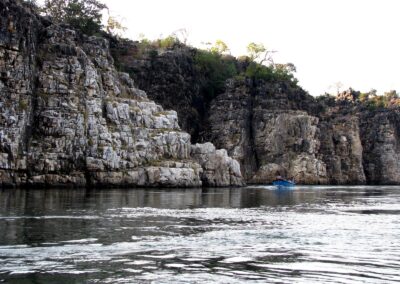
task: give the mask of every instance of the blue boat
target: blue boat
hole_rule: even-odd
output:
[[[278,179],[274,181],[273,180],[273,185],[278,187],[279,188],[287,188],[294,187],[296,185],[294,181],[287,180],[283,179]]]

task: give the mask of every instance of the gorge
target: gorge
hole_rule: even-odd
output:
[[[388,106],[376,106],[372,104],[374,99],[379,100],[382,96],[371,96],[372,101],[365,101],[362,94],[351,89],[335,96],[312,97],[296,84],[289,80],[272,77],[266,80],[245,78],[241,75],[230,78],[226,81],[222,91],[207,101],[207,93],[202,89],[210,83],[207,74],[196,66],[196,57],[200,50],[178,44],[166,50],[154,48],[149,51],[148,55],[140,53],[140,43],[127,41],[113,45],[112,51],[121,69],[131,74],[138,86],[146,91],[149,97],[167,108],[174,105],[184,129],[190,133],[193,141],[210,141],[220,148],[226,149],[228,154],[240,162],[242,173],[247,183],[271,183],[278,175],[293,177],[299,184],[400,184],[400,171],[399,98],[389,99]],[[243,62],[239,59],[232,59],[227,55],[225,60],[234,62],[238,70],[243,69]]]
[[[1,186],[125,186],[156,187],[240,186],[246,183],[269,183],[278,175],[292,177],[300,184],[400,184],[400,119],[398,106],[371,108],[360,103],[357,92],[350,90],[335,98],[313,98],[289,78],[281,77],[266,80],[235,75],[224,80],[224,85],[211,95],[206,88],[210,82],[205,71],[196,64],[197,49],[180,44],[164,48],[155,48],[140,52],[140,43],[106,36],[86,36],[65,25],[55,24],[49,18],[38,15],[30,5],[11,0],[0,0],[0,174]],[[246,68],[241,61],[232,57],[230,61],[238,70]]]

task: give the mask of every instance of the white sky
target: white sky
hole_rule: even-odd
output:
[[[275,62],[282,63],[291,62],[295,64],[300,85],[313,95],[320,95],[326,91],[334,93],[333,83],[342,82],[345,88],[350,86],[357,90],[366,91],[375,88],[380,93],[393,89],[400,91],[400,80],[398,71],[400,67],[400,1],[396,0],[232,0],[201,0],[196,1],[184,0],[102,0],[109,7],[112,15],[117,16],[128,29],[126,36],[132,39],[138,39],[139,34],[143,33],[149,39],[164,37],[179,29],[186,29],[189,35],[188,42],[195,46],[200,46],[201,42],[215,42],[218,38],[225,42],[236,56],[245,54],[247,44],[251,42],[262,43],[269,49],[278,51],[274,55]]]

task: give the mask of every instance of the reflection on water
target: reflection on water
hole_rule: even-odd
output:
[[[43,190],[0,190],[0,282],[13,283],[182,283],[240,283],[244,282],[297,283],[387,283],[400,281],[400,244],[398,240],[400,233],[400,187],[297,187],[293,190],[276,190],[267,186],[224,189],[177,189]]]

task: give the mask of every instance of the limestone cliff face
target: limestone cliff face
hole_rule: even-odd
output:
[[[202,144],[198,144],[192,145],[192,155],[194,159],[200,163],[204,170],[201,174],[201,178],[207,185],[212,186],[240,185],[243,183],[240,168],[240,164],[234,159],[228,156],[226,149],[221,149],[217,150],[213,144],[209,142]]]
[[[375,184],[400,184],[400,114],[398,110],[387,111],[364,112],[361,117],[362,121],[361,126],[361,133],[363,149],[364,149],[363,162],[368,183]]]
[[[278,175],[293,177],[300,184],[400,184],[400,114],[397,108],[373,111],[360,106],[353,101],[344,101],[339,97],[333,106],[325,109],[312,98],[285,88],[285,86],[273,86],[263,83],[250,87],[248,82],[236,82],[231,79],[226,88],[226,92],[215,99],[210,109],[211,140],[219,147],[227,149],[229,154],[236,158],[241,164],[243,174],[249,183],[269,183]]]
[[[116,72],[107,40],[95,37],[87,37],[65,27],[57,26],[39,17],[27,7],[8,0],[0,0],[0,35],[0,178],[2,185],[30,185],[117,186],[198,186],[202,185],[219,186],[242,185],[243,181],[232,160],[226,156],[226,152],[209,151],[199,158],[190,143],[190,135],[179,128],[177,112],[164,110],[161,106],[148,99],[145,92],[136,88],[128,74]],[[211,162],[206,164],[204,160],[214,160],[219,158],[218,171]]]
[[[322,158],[326,165],[328,180],[329,184],[364,184],[366,179],[362,163],[363,161],[363,148],[361,142],[361,137],[359,125],[359,119],[357,115],[333,115],[333,116],[322,119],[319,126],[320,130],[319,141],[320,139],[320,150]]]
[[[200,140],[204,141],[199,133],[204,130],[204,122],[203,118],[206,111],[205,99],[201,92],[201,83],[202,77],[196,68],[194,62],[194,50],[183,45],[172,50],[163,50],[141,51],[140,46],[137,42],[127,41],[120,41],[116,42],[112,42],[111,50],[116,60],[118,66],[130,74],[137,84],[139,88],[146,90],[148,97],[157,102],[162,104],[165,108],[177,110],[181,127],[191,135],[193,141],[199,142]]]
[[[305,184],[326,183],[326,167],[324,162],[318,159],[319,141],[317,138],[318,122],[318,118],[309,115],[305,112],[300,111],[264,110],[255,111],[254,123],[255,135],[255,147],[260,167],[253,178],[252,182],[269,182],[275,179],[277,175],[292,177],[299,183]]]
[[[252,121],[252,100],[249,86],[235,82],[234,80],[230,80],[227,84],[227,92],[218,96],[213,102],[210,107],[209,114],[209,122],[210,128],[208,134],[213,142],[218,147],[223,144],[232,157],[240,162],[243,176],[248,180],[253,174],[258,167],[253,140]]]
[[[225,91],[217,96],[210,104],[198,104],[202,96],[200,86],[196,78],[202,78],[193,67],[189,50],[181,49],[157,55],[153,58],[136,59],[125,63],[125,68],[136,71],[138,81],[143,88],[148,88],[150,96],[161,104],[169,106],[176,97],[179,115],[189,122],[183,125],[189,131],[196,132],[195,141],[211,140],[218,148],[226,149],[229,155],[239,161],[243,175],[249,183],[269,183],[278,175],[293,177],[301,184],[370,184],[385,183],[396,184],[400,183],[400,168],[397,161],[400,151],[398,147],[399,135],[398,111],[390,110],[381,113],[358,107],[352,94],[342,94],[328,107],[307,94],[302,90],[284,82],[277,83],[229,79],[226,84]],[[191,120],[188,109],[194,109],[197,114],[203,109],[203,118]],[[195,131],[190,125],[190,120],[199,125]],[[166,81],[173,82],[171,88]],[[163,90],[160,97],[157,90]]]
[[[229,155],[240,163],[242,174],[248,183],[270,183],[278,175],[295,178],[299,184],[400,184],[399,148],[400,138],[400,113],[395,108],[382,111],[374,111],[357,104],[357,96],[351,92],[342,93],[328,105],[312,97],[299,87],[285,81],[261,81],[239,78],[227,80],[225,88],[210,99],[208,92],[203,92],[201,85],[207,76],[197,69],[193,60],[195,52],[190,48],[182,46],[141,56],[137,51],[139,44],[131,43],[113,46],[114,55],[123,69],[133,74],[139,86],[148,92],[149,97],[166,107],[174,106],[183,122],[183,129],[191,133],[193,142],[211,141],[216,147],[226,149]],[[240,62],[236,60],[237,69],[244,71]]]
[[[255,88],[244,82],[236,82],[232,80],[227,83],[226,93],[219,96],[213,103],[210,110],[211,139],[219,147],[223,146],[229,154],[241,163],[243,174],[250,183],[268,183],[272,181],[279,175],[293,177],[300,183],[308,184],[321,183],[326,183],[326,168],[324,162],[318,159],[319,141],[317,137],[318,127],[318,118],[303,111],[288,109],[288,105],[283,102],[274,104],[270,108],[271,98],[270,92],[275,91],[268,86],[262,85]],[[286,96],[281,93],[282,98]]]

